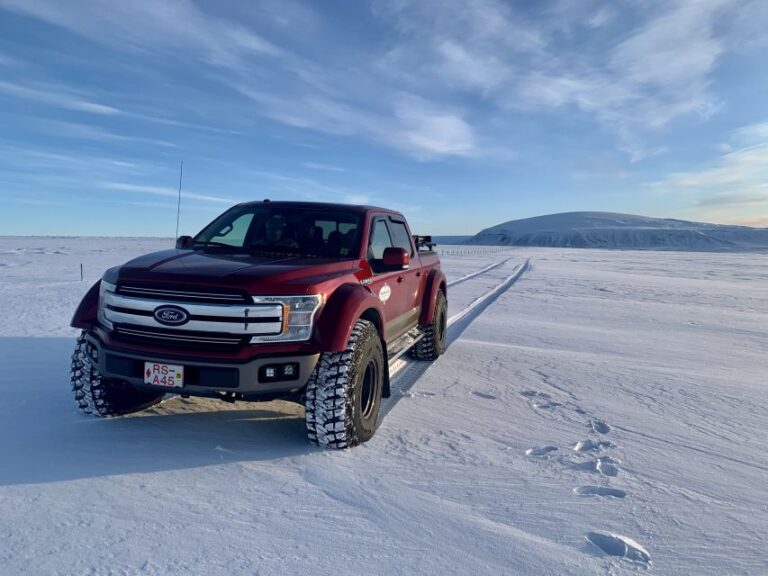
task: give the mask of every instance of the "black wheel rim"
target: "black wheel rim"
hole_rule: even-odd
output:
[[[437,332],[438,330],[437,339],[438,341],[443,347],[445,343],[446,325],[447,324],[446,317],[445,309],[443,307],[440,311],[438,320],[437,325]]]
[[[375,408],[377,396],[378,384],[378,365],[374,359],[370,359],[366,367],[363,377],[360,396],[360,402],[362,418],[368,420],[372,414]]]

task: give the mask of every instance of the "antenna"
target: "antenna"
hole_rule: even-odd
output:
[[[174,238],[178,238],[179,230],[180,207],[181,199],[181,192],[183,173],[183,161],[182,159],[180,167],[179,183],[178,192],[177,214],[176,229],[176,233]]]

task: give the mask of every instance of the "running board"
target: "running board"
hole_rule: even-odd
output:
[[[389,364],[390,366],[424,337],[423,332],[417,328],[414,328],[398,338],[387,347]]]

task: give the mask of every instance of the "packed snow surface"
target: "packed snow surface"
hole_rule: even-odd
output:
[[[68,387],[69,360],[76,332],[66,326],[78,300],[104,269],[139,254],[168,246],[171,240],[39,238],[0,238],[0,302],[4,311],[0,345],[0,573],[42,575],[462,574],[571,574],[758,575],[767,573],[768,399],[768,255],[471,247],[445,248],[444,266],[449,278],[450,348],[433,364],[407,360],[395,367],[393,397],[385,403],[382,425],[371,443],[338,453],[310,447],[305,438],[302,407],[284,402],[227,404],[211,400],[174,398],[135,416],[103,421],[76,413]]]
[[[475,245],[498,245],[635,249],[713,251],[768,251],[768,228],[757,228],[721,225],[602,212],[573,212],[548,215],[511,221],[483,230],[466,242]]]

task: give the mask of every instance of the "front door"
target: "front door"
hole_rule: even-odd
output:
[[[381,302],[385,313],[386,336],[388,343],[399,336],[409,328],[408,314],[412,305],[412,297],[410,299],[404,270],[388,271],[383,269],[383,253],[385,249],[394,245],[390,233],[386,217],[376,217],[373,221],[367,253],[367,258],[374,274],[370,288],[373,294],[377,296]]]

